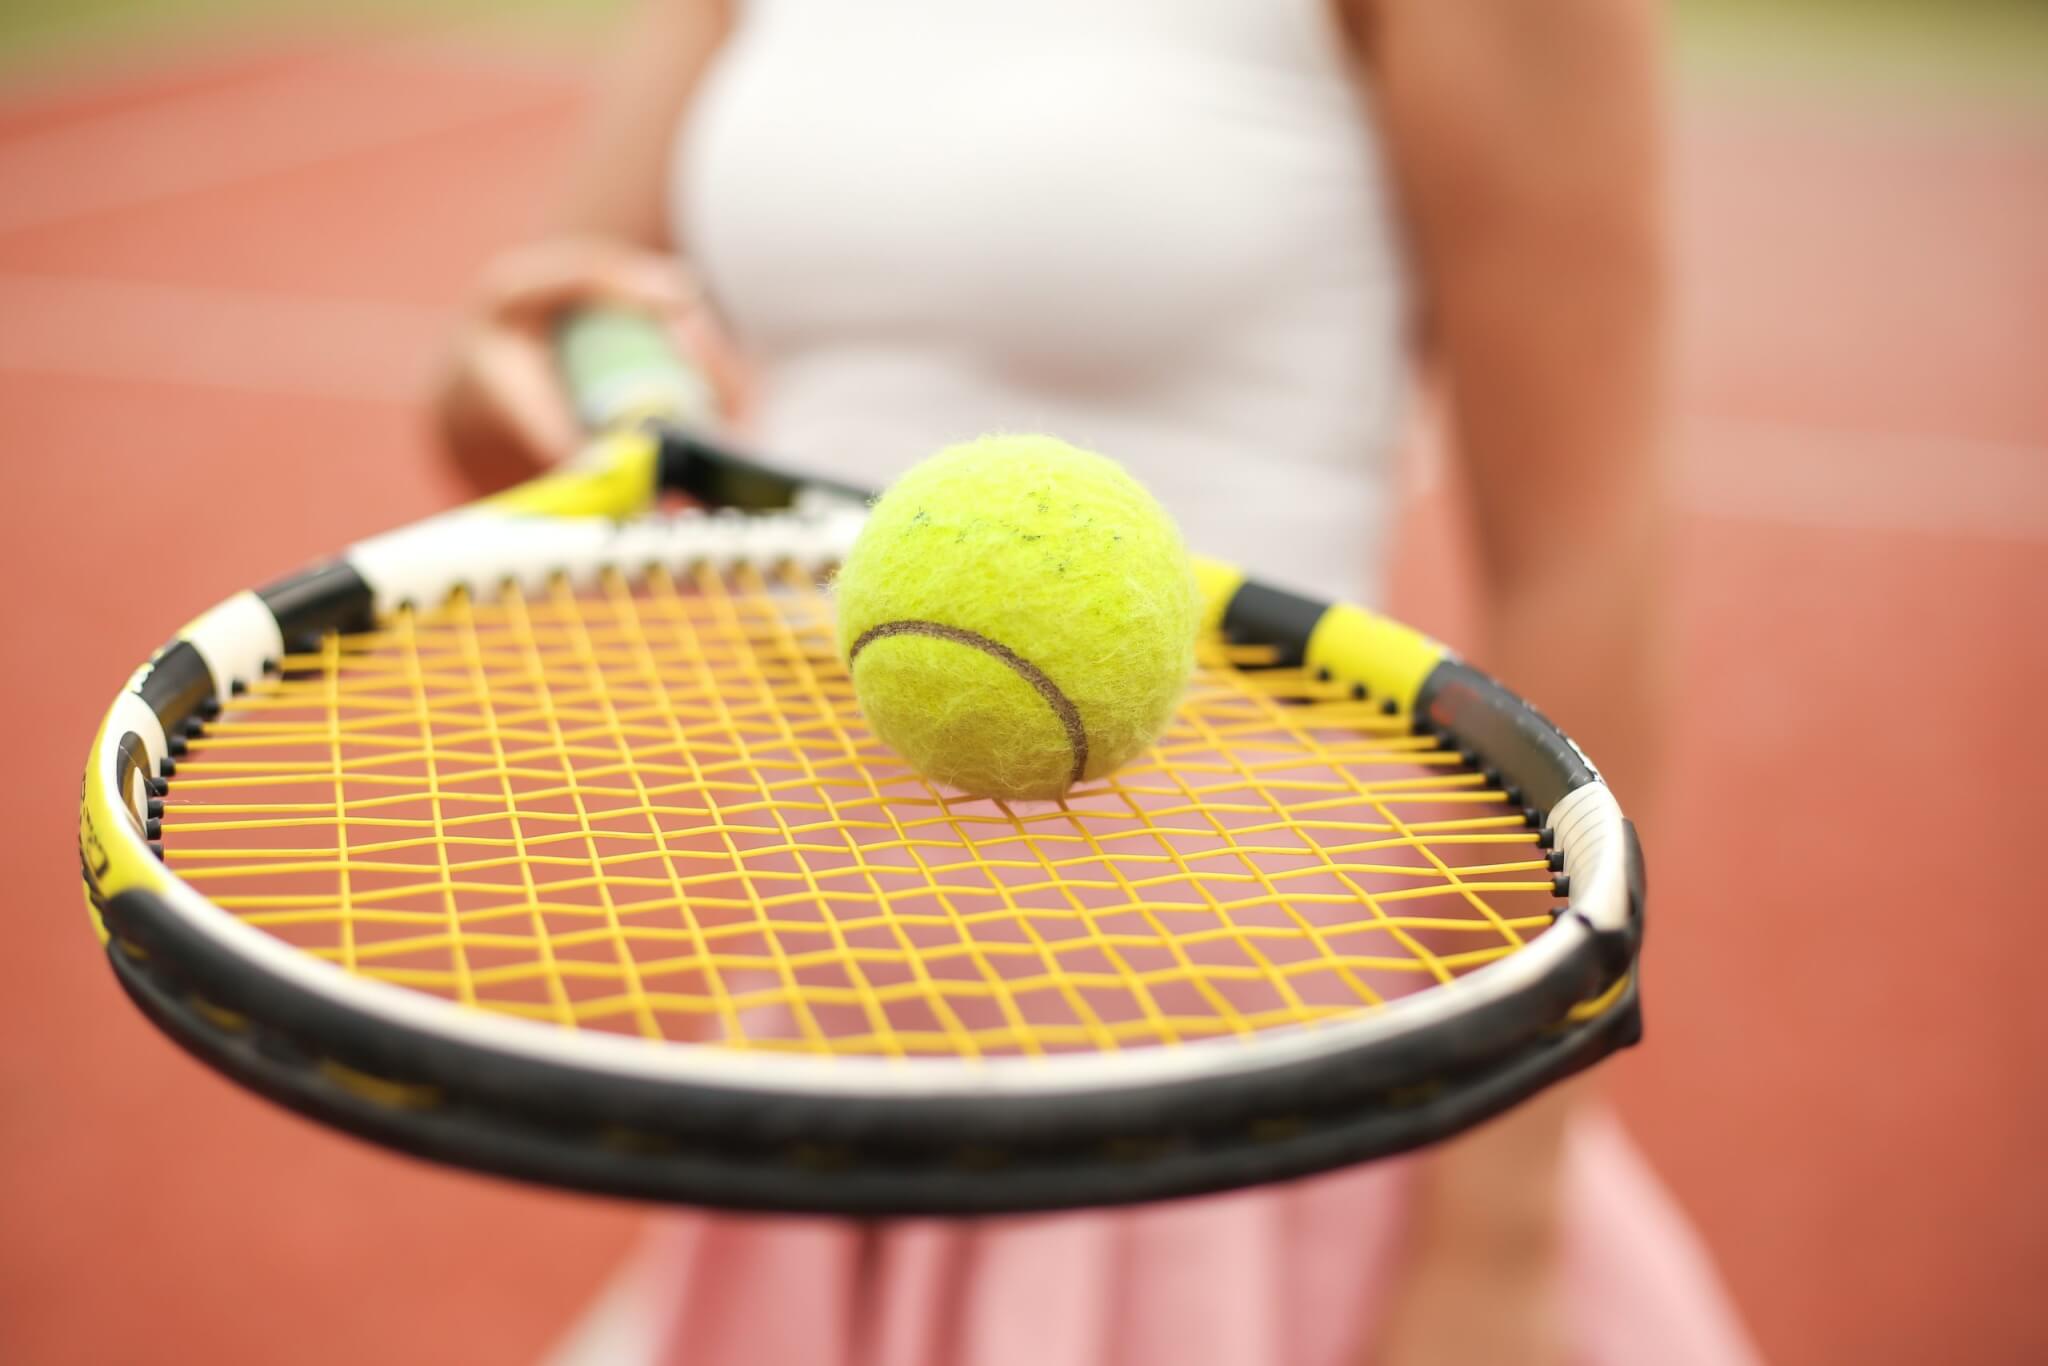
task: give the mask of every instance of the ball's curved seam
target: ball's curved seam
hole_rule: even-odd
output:
[[[1064,729],[1073,756],[1069,786],[1082,782],[1089,757],[1088,738],[1077,707],[1041,669],[998,641],[976,632],[927,620],[905,619],[881,623],[864,630],[849,647],[847,661],[850,672],[860,652],[875,639],[904,635],[941,639],[980,651],[1011,669],[1047,702]]]

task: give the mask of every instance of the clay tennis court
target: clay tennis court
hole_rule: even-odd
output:
[[[1680,210],[1686,303],[1681,578],[1674,602],[1685,667],[1668,793],[1647,831],[1654,895],[1649,1045],[1605,1070],[1607,1089],[1714,1249],[1765,1350],[1776,1361],[2013,1361],[2048,1357],[2048,1321],[2034,1283],[2048,1255],[2047,1092],[2036,796],[2048,727],[2048,121],[2040,106],[1833,100],[1708,85],[1682,101]],[[78,765],[106,703],[165,625],[306,556],[456,501],[460,488],[437,469],[419,403],[449,311],[484,256],[522,235],[569,143],[583,90],[580,62],[472,42],[382,37],[178,58],[0,92],[0,555],[8,581],[10,769],[0,802],[11,882],[0,1059],[0,1361],[523,1361],[541,1354],[632,1241],[640,1211],[430,1168],[335,1137],[247,1096],[175,1052],[119,996],[85,923],[72,848]],[[1456,639],[1458,590],[1438,492],[1420,476],[1400,581],[1406,613]]]

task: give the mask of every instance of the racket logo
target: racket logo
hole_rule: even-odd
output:
[[[95,827],[90,807],[82,790],[79,826],[79,843],[82,871],[92,893],[97,897],[100,882],[112,864]]]

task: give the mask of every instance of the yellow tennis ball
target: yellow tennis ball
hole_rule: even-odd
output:
[[[877,503],[841,568],[836,585],[839,639],[863,711],[872,729],[926,777],[973,795],[1025,800],[1057,798],[1076,782],[1102,776],[1137,755],[1163,731],[1191,675],[1199,604],[1189,556],[1175,524],[1145,489],[1114,462],[1046,436],[996,435],[948,448],[910,470]]]

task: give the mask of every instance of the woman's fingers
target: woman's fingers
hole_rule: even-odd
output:
[[[481,289],[483,313],[507,326],[546,330],[565,310],[599,304],[630,307],[673,320],[699,306],[699,293],[672,257],[598,239],[563,239],[522,247],[502,255],[486,270]]]
[[[574,453],[583,436],[556,365],[555,330],[563,316],[596,305],[632,309],[666,325],[682,360],[709,379],[726,420],[743,419],[748,404],[744,365],[684,267],[673,257],[602,239],[575,238],[542,242],[506,252],[488,267],[466,322],[460,330],[439,389],[437,408],[447,451],[472,485],[491,490],[530,476]]]
[[[517,334],[486,333],[473,352],[473,376],[481,400],[496,414],[509,443],[548,464],[572,454],[582,435],[555,367],[552,350]]]
[[[744,431],[751,415],[753,394],[743,356],[708,307],[695,307],[684,313],[672,325],[679,352],[698,368],[710,383],[721,413],[728,424]]]

